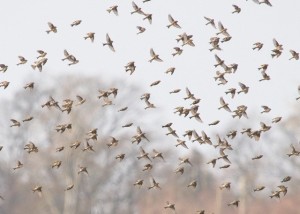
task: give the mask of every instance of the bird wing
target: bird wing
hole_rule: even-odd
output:
[[[218,63],[220,63],[222,61],[215,53],[215,58]]]
[[[224,30],[224,28],[223,24],[219,21],[218,23],[218,27],[220,31]]]
[[[67,50],[64,50],[64,53],[65,57],[69,57],[70,55]]]
[[[274,46],[276,47],[280,46],[279,45],[278,41],[274,38],[273,41]]]
[[[173,17],[169,14],[168,17],[169,22],[173,23],[174,21]]]
[[[150,54],[153,58],[155,55],[155,53],[152,47],[150,50]]]
[[[139,9],[137,5],[136,6],[135,2],[132,2],[132,8],[133,6],[134,10],[138,10]]]
[[[227,105],[226,104],[223,98],[221,96],[220,98],[220,102],[221,106]]]
[[[138,135],[139,134],[142,134],[142,131],[140,127],[138,125],[137,130]]]

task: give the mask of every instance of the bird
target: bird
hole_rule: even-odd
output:
[[[117,146],[119,141],[120,140],[118,140],[114,137],[109,137],[111,138],[111,142],[110,142],[107,144],[106,144],[109,148],[113,146]]]
[[[231,98],[233,99],[236,93],[236,88],[230,88],[224,93],[227,94],[231,94]]]
[[[264,108],[262,109],[264,110],[260,113],[267,113],[271,111],[271,108],[267,107],[269,106],[264,105],[260,107]]]
[[[254,50],[257,49],[258,51],[262,48],[264,44],[260,42],[257,42],[252,45],[255,47],[251,48]]]
[[[178,93],[182,90],[180,89],[175,89],[171,91],[170,90],[169,94],[173,94]]]
[[[229,112],[231,112],[231,110],[228,105],[229,104],[225,102],[223,98],[224,97],[220,97],[220,103],[222,105],[218,108],[219,110],[223,108],[224,109]]]
[[[161,186],[160,188],[158,181],[157,183],[156,181],[153,177],[152,179],[152,185],[148,187],[148,191],[149,190],[153,188],[157,188],[161,190]]]
[[[137,35],[145,32],[146,30],[146,28],[139,26],[137,26],[138,31]]]
[[[75,184],[71,184],[67,186],[65,190],[66,191],[73,189],[74,185]]]
[[[4,64],[0,64],[0,72],[6,73],[5,72],[7,71],[8,67],[8,66]]]
[[[80,61],[78,60],[77,60],[75,56],[71,54],[69,54],[67,50],[64,50],[64,56],[66,57],[61,60],[63,61],[67,60],[71,63],[67,64],[70,65],[68,66],[76,64]]]
[[[109,13],[113,12],[117,17],[118,15],[118,5],[114,5],[110,7],[107,9],[108,14]]]
[[[89,174],[87,170],[87,167],[81,166],[79,166],[79,170],[78,170],[77,174],[84,173]]]
[[[179,167],[173,171],[177,174],[178,173],[180,173],[182,175],[184,172],[184,167]]]
[[[140,149],[140,156],[137,157],[137,159],[139,159],[143,158],[148,159],[151,163],[152,161],[149,156],[149,153],[145,152],[143,148],[141,146]]]
[[[170,201],[166,201],[166,203],[167,205],[163,208],[167,209],[168,208],[174,210],[175,210],[175,204],[173,203],[168,202]]]
[[[155,60],[155,61],[162,62],[163,62],[163,60],[159,58],[159,55],[155,53],[153,49],[151,47],[150,52],[151,59],[149,61],[150,63]]]
[[[172,127],[167,127],[169,132],[166,134],[167,136],[170,135],[175,136],[173,137],[179,138],[179,137],[176,132],[177,131],[171,128]]]
[[[168,18],[168,19],[170,23],[171,24],[167,25],[167,28],[170,28],[172,26],[177,28],[181,28],[181,27],[178,23],[178,21],[173,19],[173,18],[169,13]]]
[[[0,87],[3,87],[5,89],[9,86],[10,82],[6,81],[2,81],[1,83],[0,81]]]
[[[265,189],[265,186],[259,186],[253,189],[254,192],[259,191],[263,191],[261,190]]]
[[[119,155],[115,156],[115,159],[119,159],[121,161],[125,158],[125,154],[124,153],[120,153],[122,154],[117,154]]]
[[[221,121],[218,120],[214,121],[208,124],[209,126],[213,126],[219,124],[219,122]]]
[[[176,51],[173,53],[172,54],[173,57],[177,55],[178,55],[178,56],[182,54],[183,51],[184,50],[179,47],[174,47],[173,49]]]
[[[158,151],[154,149],[152,150],[154,154],[152,157],[153,159],[157,158],[161,158],[164,162],[165,161],[164,156],[163,158],[162,152],[158,152]]]
[[[285,196],[287,192],[287,188],[289,188],[283,185],[279,185],[278,188],[280,189],[279,192],[282,192],[284,195]]]
[[[28,60],[26,59],[22,56],[18,56],[19,60],[19,63],[17,63],[17,66],[24,64],[26,64]]]
[[[53,162],[51,166],[51,168],[55,168],[53,167],[59,168],[61,165],[62,161],[57,160]]]
[[[276,197],[276,198],[280,198],[280,191],[272,191],[272,193],[269,197],[271,198]]]
[[[94,43],[95,33],[93,32],[88,32],[84,38],[86,41],[86,39],[90,39],[92,43],[93,41]]]
[[[262,155],[258,155],[254,157],[253,156],[252,160],[257,160],[262,158],[264,156]]]
[[[161,81],[159,80],[155,81],[154,82],[150,84],[150,87],[158,85]]]
[[[173,74],[174,73],[176,68],[175,67],[172,67],[168,68],[165,72],[166,74],[170,73],[172,76]]]
[[[29,82],[31,83],[28,83],[22,88],[27,89],[28,88],[32,90],[34,88],[34,84],[36,83],[33,82]]]
[[[284,177],[281,181],[281,183],[290,181],[292,177],[291,176],[288,176]]]
[[[127,72],[130,71],[130,75],[132,75],[136,68],[135,63],[134,61],[131,61],[127,63],[128,64],[123,67],[125,67],[125,71]]]
[[[80,23],[81,25],[82,20],[76,20],[71,23],[71,27],[78,26]]]
[[[140,188],[143,184],[144,180],[140,179],[139,179],[132,185],[137,186]]]
[[[49,32],[57,33],[57,27],[53,24],[50,22],[48,22],[49,30],[46,31],[47,34],[51,33]]]
[[[133,125],[133,123],[128,123],[122,126],[122,128],[124,128],[129,127]]]
[[[232,14],[236,13],[240,13],[241,12],[241,8],[240,7],[236,5],[232,5],[234,8],[234,12],[233,10]]]
[[[9,120],[12,122],[12,126],[11,124],[10,127],[15,127],[13,126],[20,127],[21,125],[22,124],[18,121],[14,119]]]
[[[193,187],[195,189],[197,186],[197,181],[195,180],[191,181],[187,186],[188,187]]]
[[[144,14],[144,16],[143,20],[146,20],[146,18],[151,25],[152,23],[152,14]]]
[[[23,163],[21,163],[18,159],[17,164],[14,168],[13,166],[13,170],[19,169],[23,167]]]
[[[179,166],[183,164],[190,164],[188,165],[193,166],[189,159],[190,158],[183,158],[179,157],[178,159],[180,160]]]
[[[238,83],[241,89],[241,90],[237,92],[239,94],[243,92],[243,93],[247,94],[249,90],[249,87],[244,84],[240,82]]]
[[[255,0],[253,1],[259,4],[265,4],[269,6],[272,6],[271,2],[268,0],[263,0],[260,2],[257,0]]]
[[[299,53],[293,50],[290,50],[290,52],[292,56],[292,57],[288,59],[290,60],[292,59],[299,60]]]
[[[277,123],[281,121],[282,117],[276,117],[272,119],[272,123]]]
[[[77,106],[81,105],[86,102],[86,99],[85,99],[78,95],[76,95],[77,101],[78,102],[74,105]]]
[[[146,164],[145,164],[143,169],[141,170],[144,171],[150,171],[153,167],[153,165],[149,163],[148,163]]]
[[[41,193],[42,191],[42,186],[36,185],[36,186],[32,188],[33,193],[34,192],[37,192]]]
[[[218,25],[219,32],[216,33],[216,35],[222,34],[226,37],[230,37],[230,35],[227,31],[227,27],[226,29],[220,21],[219,20]]]
[[[219,55],[214,54],[216,55],[214,55],[217,62],[218,63],[214,65],[214,67],[221,66],[224,64],[224,60],[223,60],[219,57],[217,56]]]
[[[180,145],[185,148],[188,149],[187,144],[186,146],[186,141],[185,141],[178,139],[177,140],[177,144],[174,146],[178,147]]]
[[[30,116],[22,120],[22,122],[28,122],[34,119],[34,117],[32,116]]]
[[[286,154],[290,157],[293,156],[299,156],[300,155],[300,151],[297,151],[293,145],[291,144],[290,146],[292,149],[291,153]]]
[[[207,21],[206,25],[210,25],[214,27],[215,29],[216,27],[214,20],[215,19],[209,18],[204,16],[204,17],[208,22]]]
[[[122,112],[127,110],[128,109],[127,105],[126,107],[121,108],[117,111],[119,112]]]
[[[226,182],[220,185],[222,186],[219,186],[220,190],[221,190],[225,189],[230,190],[231,186],[231,182]]]
[[[298,94],[300,95],[300,84],[297,89],[298,89]],[[300,96],[296,98],[296,100],[299,100],[300,98]]]
[[[143,12],[141,8],[136,5],[135,2],[132,2],[132,6],[134,10],[130,13],[132,14],[137,13],[143,15],[145,15],[145,13]]]
[[[115,52],[114,45],[113,47],[113,42],[109,36],[110,35],[106,34],[106,43],[103,43],[103,46],[107,46],[106,45],[114,52]]]
[[[239,206],[239,202],[241,201],[238,200],[234,200],[236,201],[233,201],[227,204],[229,206],[234,206],[238,207]]]

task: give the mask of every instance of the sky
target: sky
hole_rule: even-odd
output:
[[[151,93],[151,100],[158,108],[154,110],[148,110],[157,112],[165,122],[174,122],[174,127],[180,129],[182,133],[188,129],[204,130],[213,133],[223,130],[232,119],[231,115],[222,110],[218,110],[220,96],[224,98],[232,109],[241,104],[247,105],[250,118],[257,122],[265,118],[259,114],[262,105],[267,105],[272,108],[268,119],[279,116],[287,117],[297,103],[295,99],[298,95],[297,88],[300,83],[299,61],[290,60],[290,49],[300,51],[298,23],[300,2],[290,0],[284,1],[272,0],[273,8],[263,4],[259,5],[251,1],[192,0],[182,1],[166,0],[162,1],[154,0],[147,3],[140,1],[134,1],[144,12],[153,14],[153,21],[151,25],[138,14],[129,14],[132,10],[131,1],[89,1],[71,0],[59,1],[13,0],[3,2],[0,17],[1,34],[0,39],[0,62],[9,65],[8,71],[0,76],[1,81],[6,80],[11,82],[10,86],[5,90],[0,91],[2,98],[12,98],[13,93],[35,77],[40,83],[47,82],[47,78],[54,75],[94,76],[100,80],[111,82],[116,80],[127,81],[131,84],[140,86],[143,91]],[[188,106],[190,102],[183,101],[186,86],[197,97],[201,98],[200,109],[200,114],[204,122],[203,124],[173,115],[173,109],[178,106]],[[229,42],[221,44],[222,51],[209,52],[209,38],[216,35],[217,30],[210,26],[206,26],[204,16],[214,18],[216,22],[221,21],[233,38]],[[227,77],[228,83],[219,87],[213,78],[216,72],[214,54],[218,54],[228,64],[235,63],[239,65],[237,72]],[[173,47],[179,46],[175,39],[183,31],[193,35],[195,47],[184,47],[183,55],[172,57]],[[49,59],[42,72],[35,71],[29,66],[36,58],[38,49],[46,50]],[[249,93],[237,95],[233,100],[223,92],[229,88],[238,86],[238,82],[244,83],[250,87]],[[273,45],[273,37],[283,45],[284,50],[282,55],[277,59],[272,59],[270,55]],[[68,66],[66,62],[61,61],[65,48],[81,62],[73,66]],[[262,64],[270,64],[267,73],[272,77],[270,81],[259,82],[261,75],[257,68]],[[112,38],[116,52],[102,46],[107,32]],[[152,47],[160,56],[164,62],[157,62],[149,63],[150,56],[149,51]],[[167,29],[169,13],[178,21],[182,29],[173,28]],[[135,61],[137,67],[132,76],[125,72],[124,67],[130,61]],[[59,29],[57,34],[47,34],[48,27],[47,22],[52,22]],[[119,6],[119,17],[107,12],[106,9],[115,4]],[[89,32],[96,32],[94,44],[82,38]],[[19,54],[30,60],[26,65],[16,66]],[[252,50],[252,44],[259,41],[265,44],[260,52]],[[232,14],[233,9],[232,4],[238,5],[242,10],[240,14]],[[137,35],[136,26],[142,26],[147,29],[143,34]],[[69,24],[80,18],[83,22],[78,26],[72,28]],[[175,73],[171,76],[164,73],[170,67],[176,67]],[[206,124],[220,119],[221,123],[214,127],[210,127]],[[169,95],[169,91],[179,88],[183,90],[178,94]],[[157,80],[162,80],[159,85],[152,87],[148,85]],[[244,118],[240,120],[247,122]]]

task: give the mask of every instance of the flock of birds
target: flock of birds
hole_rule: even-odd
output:
[[[166,135],[174,137],[177,140],[175,146],[188,149],[188,142],[198,142],[200,145],[207,144],[219,149],[219,156],[207,162],[214,168],[218,162],[222,161],[224,164],[219,166],[220,169],[225,169],[231,166],[230,156],[225,151],[233,149],[229,141],[234,138],[240,133],[245,135],[252,139],[258,141],[262,134],[271,130],[271,125],[260,121],[260,128],[255,130],[248,128],[241,130],[232,130],[224,137],[217,136],[216,143],[213,143],[210,137],[202,130],[200,135],[196,130],[186,130],[182,138],[172,126],[172,122],[162,125]],[[216,22],[213,18],[203,17],[207,21],[206,25],[212,27],[217,30],[216,35],[210,38],[209,43],[211,46],[210,52],[222,50],[221,45],[226,42],[230,42],[232,38],[228,30],[221,22]],[[188,108],[179,106],[174,109],[174,113],[197,121],[203,123],[198,109],[202,99],[197,97],[186,87],[184,100],[190,101]],[[56,108],[60,111],[69,114],[74,107],[79,107],[86,104],[86,99],[77,94],[77,100],[65,99],[61,104],[51,96],[41,107]],[[223,85],[227,84],[226,76],[233,74],[238,70],[238,64],[234,63],[231,64],[227,63],[216,54],[213,54],[217,63],[213,66],[223,71],[217,71],[214,78],[218,85]],[[93,145],[98,139],[97,128],[93,128],[86,133],[86,141],[84,146],[79,140],[68,146],[63,146],[56,148],[56,152],[62,152],[69,147],[72,149],[76,149],[82,146],[82,151],[90,151],[97,152],[93,149]],[[153,159],[160,159],[165,162],[163,153],[154,148],[151,154],[140,145],[140,153],[137,157],[138,160],[145,159],[147,163],[141,171],[151,171],[154,164]],[[219,110],[223,110],[231,114],[233,118],[248,118],[247,113],[247,106],[243,105],[239,105],[236,109],[232,109],[226,99],[220,96],[220,101]],[[182,33],[176,38],[177,44],[182,43],[173,49],[172,57],[179,57],[183,52],[186,46],[195,47],[193,36],[186,33]],[[113,105],[114,100],[118,94],[118,88],[111,88],[107,90],[99,90],[98,98],[103,101],[102,107]],[[279,181],[280,185],[269,194],[270,198],[279,198],[286,195],[288,187],[284,183],[291,181],[291,176],[286,176]],[[48,60],[47,52],[43,50],[38,50],[37,60],[30,65],[34,69],[38,69],[41,73]],[[248,94],[249,88],[245,83],[239,82],[237,88],[230,88],[224,92],[226,96],[228,93],[232,99],[240,93]],[[136,129],[136,133],[132,138],[132,144],[139,144],[143,141],[150,141],[146,134],[139,125]],[[131,14],[137,14],[152,24],[152,14],[144,12],[136,3],[132,2],[132,9]],[[178,168],[173,171],[177,174],[183,174],[186,165],[193,166],[189,158],[179,158]],[[271,57],[276,58],[280,57],[283,51],[283,45],[279,43],[276,39],[273,39],[274,48],[271,52]],[[79,63],[77,58],[66,50],[64,50],[62,61],[67,61],[69,66]],[[151,93],[146,93],[141,95],[140,99],[145,103],[145,109],[156,108],[155,104],[150,101]],[[11,119],[10,127],[20,127],[24,122],[28,123],[34,119],[34,116],[30,116],[21,120],[15,119]],[[267,74],[268,64],[262,64],[258,68],[261,72],[262,78],[258,81],[268,81],[272,78]],[[168,15],[168,22],[167,28],[176,28],[181,29],[180,22],[170,15]],[[29,153],[38,152],[38,148],[33,142],[29,142],[24,146],[24,150]],[[55,129],[57,132],[61,133],[72,129],[72,124],[59,124]],[[135,61],[130,61],[125,66],[125,71],[132,75],[136,70]],[[162,189],[160,183],[153,176],[147,190],[156,189]],[[151,48],[149,62],[163,62],[159,55]],[[116,51],[113,45],[113,41],[107,33],[106,40],[103,45],[108,47],[112,52]],[[58,29],[54,24],[49,22],[46,34],[58,33]],[[286,156],[300,156],[300,152],[291,144],[291,150]],[[78,166],[78,177],[85,173],[88,174],[88,166]],[[118,5],[113,5],[107,9],[107,13],[112,13],[118,16]],[[253,43],[253,51],[260,51],[265,45],[260,42]],[[288,60],[299,60],[299,53],[294,50],[290,50],[291,57]],[[111,140],[107,145],[109,148],[118,145],[119,140],[111,136]],[[145,185],[144,179],[137,179],[132,185],[140,188]],[[84,39],[94,42],[95,32],[88,32]],[[175,204],[167,201],[164,208],[176,211]],[[24,65],[29,61],[23,56],[19,56],[18,66]],[[230,190],[231,186],[231,182],[225,182],[218,188]],[[37,192],[41,194],[43,190],[41,185],[37,185],[32,188],[32,192]],[[55,160],[50,167],[55,168],[59,168],[63,163],[59,160]],[[234,206],[238,207],[241,200],[237,199],[231,202],[227,202],[228,206]],[[269,0],[253,0],[253,2],[272,6]],[[267,114],[271,111],[271,107],[263,105],[261,113]],[[189,188],[197,188],[197,180],[193,180],[186,186]],[[19,170],[25,166],[20,160],[12,170]],[[25,84],[24,89],[34,90],[34,82]],[[121,161],[126,157],[126,153],[120,153],[114,158]],[[232,13],[241,13],[241,8],[234,4]],[[8,70],[8,65],[0,64],[0,71],[4,73]],[[9,86],[10,82],[6,81],[1,81],[0,86],[5,89]],[[137,34],[145,33],[146,28],[137,25],[138,30]],[[254,192],[261,191],[265,189],[264,185],[252,188]],[[273,118],[271,122],[274,124],[280,122],[282,117],[278,116]],[[70,27],[75,27],[81,24],[83,20],[75,20]],[[171,67],[164,73],[172,75],[177,68]],[[253,162],[263,158],[263,153],[252,158]],[[134,127],[134,123],[123,124],[122,128]],[[168,94],[176,94],[182,91],[180,89],[174,89]],[[216,125],[221,121],[217,120],[208,124],[210,127]],[[71,190],[75,184],[71,184],[65,188],[65,192]],[[160,84],[160,80],[151,83],[150,88]],[[118,112],[125,112],[128,108],[128,106],[118,109]],[[205,210],[200,210],[195,213],[205,214]],[[149,2],[151,0],[144,0],[143,3]],[[300,85],[298,91],[300,95]],[[300,96],[295,99],[300,99]]]

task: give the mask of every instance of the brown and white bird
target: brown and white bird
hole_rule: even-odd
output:
[[[292,151],[286,155],[290,156],[288,157],[295,156],[299,156],[300,155],[300,151],[297,151],[293,145],[291,143],[290,147],[292,148]]]
[[[23,88],[25,89],[29,88],[31,91],[34,87],[35,82],[34,84],[34,82],[29,82],[31,83],[27,83]]]
[[[21,125],[22,124],[18,121],[14,119],[9,120],[12,122],[12,126],[11,124],[10,127],[15,127],[13,126],[20,127]]]
[[[141,146],[140,149],[140,156],[139,156],[136,158],[140,160],[142,158],[148,159],[148,160],[152,162],[152,161],[149,156],[149,153],[145,152],[145,151]]]
[[[239,202],[241,201],[238,200],[234,200],[236,201],[233,201],[227,204],[229,206],[234,206],[238,207],[239,206]]]
[[[164,72],[167,74],[171,73],[169,74],[173,75],[173,73],[174,73],[176,68],[175,67],[171,67],[169,68]]]
[[[139,26],[137,26],[138,31],[137,35],[142,33],[146,31],[146,28]]]
[[[49,30],[46,31],[47,34],[51,33],[49,32],[57,33],[57,27],[53,24],[50,22],[48,22]]]
[[[19,60],[19,63],[17,63],[17,67],[19,65],[26,64],[28,60],[26,59],[24,59],[26,58],[22,56],[18,56]]]
[[[86,41],[86,39],[90,39],[92,43],[93,41],[94,43],[95,33],[93,32],[88,32],[84,38]]]
[[[159,58],[159,55],[155,53],[153,49],[151,47],[150,51],[150,55],[151,57],[149,61],[150,63],[155,60],[155,61],[162,62],[163,62],[163,60]]]
[[[290,50],[290,52],[292,56],[289,60],[293,59],[298,60],[299,60],[299,53],[293,50]]]
[[[236,5],[232,5],[234,9],[234,12],[233,10],[232,14],[236,13],[240,13],[241,12],[241,8],[240,7]]]
[[[153,177],[152,180],[152,185],[148,187],[149,190],[153,188],[157,188],[161,190],[161,186],[160,188],[158,181],[157,183],[156,181]]]
[[[254,50],[257,49],[258,51],[263,47],[263,43],[259,42],[257,42],[252,45],[255,47],[251,48]]]
[[[80,23],[81,25],[82,20],[76,20],[71,23],[71,27],[78,26]]]
[[[215,19],[209,18],[204,16],[204,17],[208,22],[207,21],[206,25],[210,25],[214,27],[215,29],[216,27],[214,20]]]
[[[150,24],[152,24],[152,14],[144,14],[145,17],[142,19],[145,20],[147,19]]]
[[[8,66],[4,64],[0,64],[0,72],[6,73],[5,72],[7,71],[8,67]]]
[[[168,202],[170,201],[166,201],[166,206],[164,207],[165,209],[169,208],[170,209],[175,210],[175,204],[173,203]]]
[[[216,33],[216,35],[222,34],[227,37],[230,37],[230,35],[227,31],[227,27],[226,29],[220,21],[219,20],[218,25],[219,32]]]
[[[225,189],[230,190],[231,186],[231,182],[226,182],[220,185],[222,186],[219,186],[220,190],[221,190]]]
[[[115,52],[114,45],[113,47],[113,42],[109,36],[110,35],[106,34],[106,43],[103,43],[103,46],[107,46],[106,45],[114,52]]]
[[[249,90],[249,87],[244,84],[240,82],[238,83],[241,89],[241,90],[237,92],[239,94],[243,92],[243,93],[247,94]]]
[[[113,12],[117,17],[118,15],[118,5],[114,5],[110,7],[107,9],[108,14],[109,13]]]
[[[67,64],[70,65],[68,66],[76,64],[80,61],[78,60],[77,60],[75,56],[71,54],[69,54],[67,50],[64,50],[64,56],[66,57],[61,60],[63,61],[67,60],[71,63]]]
[[[170,28],[172,26],[177,28],[181,28],[181,27],[178,23],[178,21],[173,19],[173,18],[169,13],[168,18],[168,19],[170,23],[171,24],[167,25],[167,28]]]
[[[128,64],[123,67],[125,67],[125,71],[128,72],[129,70],[130,74],[131,75],[132,75],[136,68],[135,63],[134,61],[131,61],[127,63]]]
[[[218,108],[219,110],[223,108],[224,109],[229,112],[231,112],[231,110],[228,105],[230,104],[226,103],[222,97],[220,97],[220,107]]]
[[[14,168],[13,166],[13,170],[20,169],[22,166],[23,168],[23,163],[21,163],[18,159],[17,164]]]
[[[3,87],[5,89],[9,86],[10,82],[6,81],[2,81],[1,83],[0,81],[0,87]]]
[[[136,2],[132,2],[133,12],[132,10],[131,14],[137,13],[142,15],[146,15],[145,14],[140,7],[139,7],[134,3]]]

